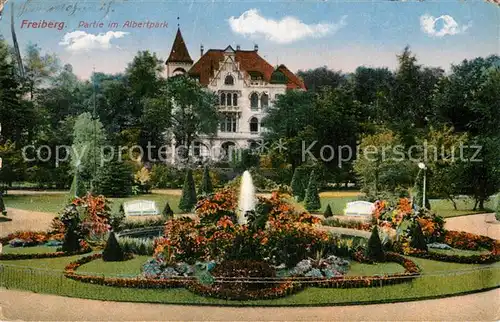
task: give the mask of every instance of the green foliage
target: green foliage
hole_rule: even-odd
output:
[[[80,175],[79,171],[75,171],[70,189],[69,195],[69,199],[72,199],[76,197],[81,197],[85,195],[87,191],[85,187],[85,183],[83,181],[80,177]]]
[[[162,215],[165,220],[173,219],[174,213],[170,206],[168,202],[167,202],[162,212]]]
[[[118,242],[114,232],[110,232],[106,245],[103,251],[102,256],[103,261],[123,261],[125,257],[122,249],[119,243]]]
[[[260,158],[257,152],[251,149],[242,149],[233,151],[233,156],[231,159],[231,166],[237,171],[241,171],[248,170],[259,167],[260,162]]]
[[[132,194],[133,176],[131,167],[127,163],[114,160],[105,163],[99,170],[95,187],[96,193],[102,194],[107,197],[126,197]]]
[[[318,186],[318,179],[316,174],[316,170],[313,170],[311,173],[304,200],[305,206],[307,210],[312,211],[317,210],[321,208],[321,204],[319,195]]]
[[[81,220],[80,215],[76,206],[71,204],[64,209],[60,217],[61,222],[64,224],[65,229],[65,233],[62,247],[62,251],[67,252],[75,252],[81,249],[80,240],[82,240],[83,236],[81,224]]]
[[[97,119],[93,119],[90,113],[82,113],[77,118],[74,125],[73,141],[71,158],[74,171],[79,171],[81,174],[80,178],[84,181],[86,186],[92,186],[97,181],[97,173],[102,161],[103,155],[101,155],[102,147],[105,143],[106,138],[102,123]]]
[[[0,190],[0,211],[2,214],[2,215],[6,216],[7,214],[6,206],[5,205],[3,198],[3,194]]]
[[[164,164],[156,164],[152,166],[151,175],[151,183],[153,187],[165,189],[166,188],[174,189],[182,187],[183,182],[184,178],[182,171],[170,165]]]
[[[120,246],[124,253],[130,253],[140,255],[152,256],[154,252],[154,239],[150,238],[134,238],[123,236],[119,238],[118,242]]]
[[[500,192],[498,193],[497,194],[496,210],[495,217],[497,221],[500,221]]]
[[[311,169],[308,167],[297,167],[294,172],[291,183],[291,187],[293,195],[299,202],[304,199],[311,172]]]
[[[325,218],[329,218],[329,217],[333,216],[332,210],[331,209],[330,204],[328,204],[324,212],[324,216]]]
[[[410,237],[411,235],[410,246],[413,248],[426,251],[428,250],[427,245],[426,239],[424,235],[421,227],[419,223],[417,221],[411,228],[410,227],[411,231]]]
[[[376,199],[383,192],[394,194],[401,190],[407,190],[413,183],[417,167],[407,159],[403,149],[401,139],[393,132],[389,130],[382,130],[374,135],[368,135],[363,138],[359,147],[359,154],[354,164],[354,169],[359,179],[363,191],[369,196],[374,196]]]
[[[202,180],[200,185],[198,194],[201,195],[205,195],[209,194],[213,192],[212,180],[211,179],[209,170],[208,166],[205,166],[204,168]]]
[[[181,200],[180,198],[179,207],[180,209],[186,212],[190,212],[196,204],[197,200],[195,185],[191,169],[186,170],[186,174],[183,186]]]
[[[124,209],[123,203],[121,203],[119,208],[118,212],[113,214],[110,218],[110,224],[112,231],[118,231],[119,229],[126,217]]]
[[[375,261],[380,262],[384,261],[385,257],[385,255],[382,246],[381,240],[379,236],[378,230],[378,226],[376,225],[375,225],[372,230],[370,237],[368,240],[368,242],[365,254],[368,258]]]

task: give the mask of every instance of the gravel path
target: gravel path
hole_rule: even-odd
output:
[[[7,291],[0,288],[0,320],[61,320],[109,321],[152,321],[169,320],[198,321],[202,320],[211,321],[330,321],[358,321],[362,320],[379,321],[494,321],[500,319],[500,289],[476,294],[440,299],[401,303],[354,306],[295,308],[263,308],[197,307],[173,305],[110,302],[68,298],[50,295],[43,295],[21,291]]]
[[[481,235],[488,236],[495,239],[500,240],[500,222],[495,220],[495,216],[492,212],[491,214],[485,214],[471,215],[451,218],[447,218],[446,221],[445,228],[451,230],[465,231],[468,232]]]
[[[10,233],[22,230],[24,231],[28,230],[35,231],[45,231],[49,229],[51,221],[55,216],[55,214],[41,212],[37,212],[17,209],[9,208],[7,206],[8,217],[13,221],[0,222],[0,236],[4,236]]]

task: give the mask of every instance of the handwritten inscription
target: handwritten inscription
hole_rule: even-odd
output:
[[[79,0],[73,1],[65,1],[61,0],[57,1],[33,0],[26,0],[21,2],[17,14],[19,17],[27,13],[39,12],[44,13],[49,13],[58,12],[67,14],[69,16],[73,16],[77,13],[86,12],[101,12],[103,17],[104,17],[110,13],[114,12],[114,8],[116,4],[125,2],[128,0],[112,0],[90,1]]]

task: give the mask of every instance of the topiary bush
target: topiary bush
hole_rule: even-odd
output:
[[[306,191],[309,181],[309,179],[311,171],[309,168],[303,167],[299,167],[295,169],[292,179],[291,183],[291,187],[293,195],[299,202],[303,200],[304,200]]]
[[[81,222],[80,215],[76,206],[72,204],[66,207],[61,215],[60,220],[63,223],[65,232],[61,251],[66,252],[75,252],[80,250],[81,248],[80,240],[82,239],[82,235]]]
[[[0,190],[0,213],[1,211],[2,215],[7,216],[7,213],[5,205],[3,198],[3,194]]]
[[[426,251],[428,250],[427,245],[426,239],[423,233],[420,223],[417,221],[413,226],[411,229],[411,234],[410,247],[420,250]]]
[[[318,180],[315,169],[311,173],[304,200],[306,209],[310,211],[314,211],[319,209],[320,207],[321,209],[321,204],[318,189]]]
[[[102,254],[103,261],[123,261],[125,258],[124,253],[121,247],[116,238],[116,236],[114,232],[110,232],[107,242]]]
[[[327,218],[332,217],[333,215],[330,204],[328,204],[324,212],[324,217]]]
[[[201,195],[207,195],[212,193],[213,192],[213,188],[209,170],[207,165],[206,167],[205,165],[201,183],[198,194]]]
[[[367,258],[374,261],[381,262],[385,260],[385,253],[384,255],[382,244],[379,235],[378,231],[378,227],[379,226],[375,225],[372,230],[367,246],[365,254]]]
[[[179,208],[185,212],[190,212],[197,203],[197,199],[194,180],[193,177],[192,170],[188,168],[185,178],[183,186],[181,200],[180,198]]]
[[[162,212],[162,215],[165,220],[169,220],[169,219],[173,218],[174,214],[174,213],[170,206],[168,202],[167,202]]]

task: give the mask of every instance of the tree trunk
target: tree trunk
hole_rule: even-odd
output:
[[[484,211],[485,210],[484,205],[484,200],[485,202],[484,198],[481,198],[479,201],[479,206],[478,210],[480,211]]]

